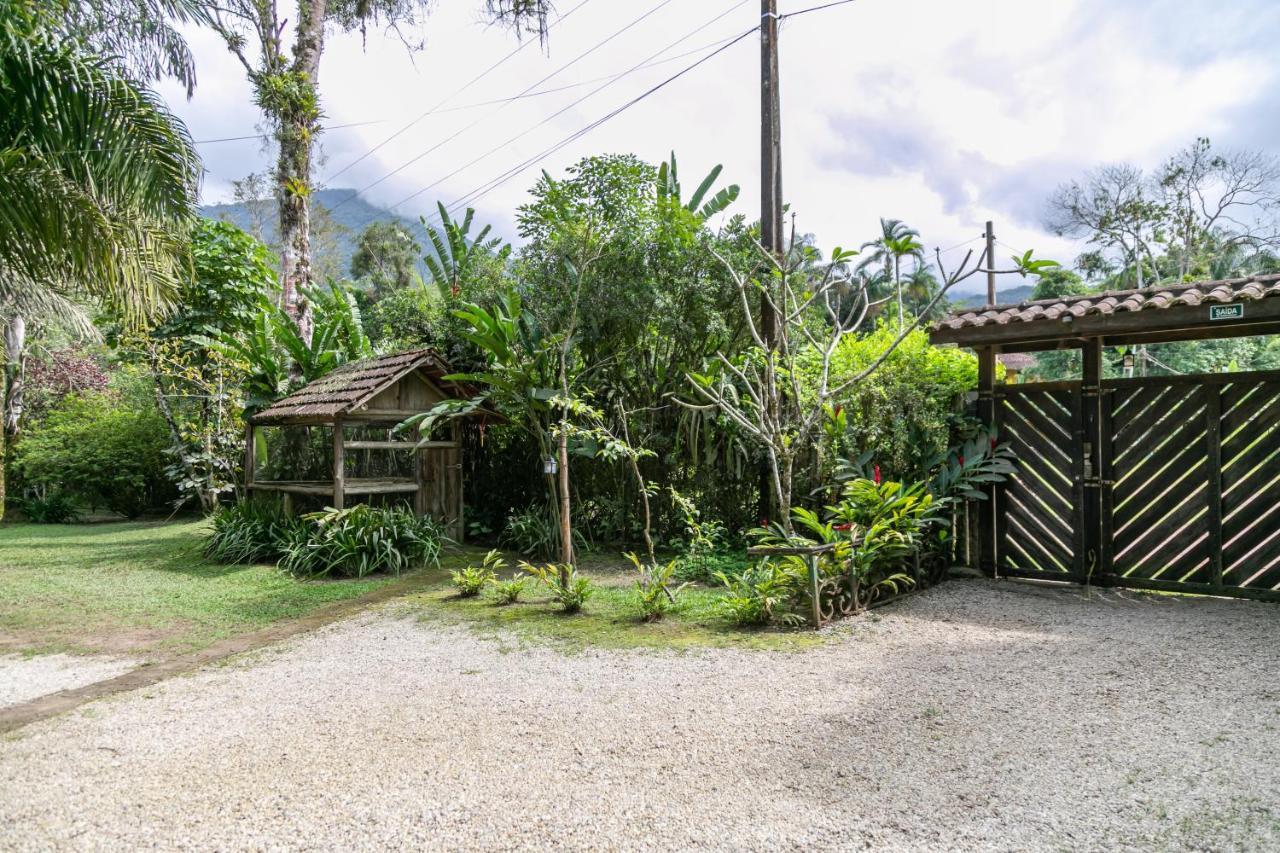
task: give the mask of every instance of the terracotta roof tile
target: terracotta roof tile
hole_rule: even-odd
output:
[[[1124,311],[1139,311],[1168,308],[1180,305],[1195,306],[1209,301],[1223,303],[1256,300],[1280,295],[1280,274],[1267,274],[1227,280],[1156,286],[1143,289],[1024,302],[1014,305],[985,306],[954,312],[936,325],[936,329],[954,329],[982,326],[992,323],[1002,325],[1040,320],[1053,322],[1068,313],[1077,318],[1092,314],[1111,314]]]

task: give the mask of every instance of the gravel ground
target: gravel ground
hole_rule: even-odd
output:
[[[982,581],[953,582],[835,630],[830,644],[799,653],[712,650],[687,653],[596,652],[567,656],[549,648],[488,640],[389,611],[367,614],[227,665],[108,700],[16,732],[0,748],[0,847],[16,850],[145,848],[266,849],[482,848],[669,849],[1277,849],[1280,845],[1280,676],[1280,608],[1256,603],[1077,593]]]
[[[139,661],[117,658],[83,657],[61,654],[51,654],[29,657],[14,655],[0,655],[0,708],[18,704],[52,693],[85,685],[115,677],[138,666]]]

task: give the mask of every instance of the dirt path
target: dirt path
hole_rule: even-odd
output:
[[[221,640],[197,652],[152,661],[109,678],[73,679],[75,686],[15,704],[0,707],[0,734],[16,730],[33,722],[61,714],[94,700],[156,684],[161,681],[206,665],[267,646],[346,618],[369,607],[422,589],[439,581],[439,573],[424,571],[384,586],[366,595],[325,606],[305,617],[278,622],[263,629]],[[118,669],[107,662],[95,666],[89,657],[83,669],[87,671]]]
[[[1103,594],[1087,602],[1074,593],[983,581],[952,582],[848,625],[821,648],[795,653],[714,650],[692,653],[591,652],[567,656],[549,647],[496,642],[392,610],[365,614],[237,660],[28,726],[0,741],[0,819],[7,849],[708,849],[1258,850],[1280,848],[1280,679],[1280,608],[1259,603]]]

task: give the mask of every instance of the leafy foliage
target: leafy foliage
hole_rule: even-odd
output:
[[[380,508],[359,504],[342,510],[331,509],[302,516],[307,524],[287,546],[279,567],[290,574],[301,577],[362,577],[376,573],[398,574],[428,564],[436,563],[446,538],[435,523],[405,510]]]
[[[675,578],[677,567],[677,561],[673,560],[663,564],[656,563],[645,564],[633,552],[624,555],[634,566],[639,576],[636,582],[635,601],[641,620],[648,622],[661,620],[668,612],[678,606],[679,595],[689,585],[686,581],[673,589],[671,585]]]
[[[736,575],[720,573],[716,576],[726,589],[726,594],[720,601],[719,606],[726,617],[735,624],[749,626],[760,626],[772,623],[797,624],[802,620],[791,608],[801,593],[802,585],[795,572],[786,564],[765,560]]]
[[[455,570],[450,573],[451,580],[460,597],[472,597],[477,595],[489,584],[495,582],[499,571],[507,564],[498,550],[490,550],[485,556],[480,566],[471,565],[459,570]]]
[[[68,524],[77,522],[80,518],[75,502],[70,495],[60,491],[49,493],[43,496],[37,495],[20,498],[14,501],[15,505],[30,521],[40,524]]]
[[[579,612],[594,592],[590,579],[578,575],[575,567],[571,564],[565,565],[548,564],[536,565],[521,561],[519,568],[547,589],[553,599],[567,615]]]
[[[523,593],[529,577],[524,575],[518,575],[506,580],[493,579],[490,586],[492,597],[495,603],[501,606],[515,604]]]
[[[40,424],[23,433],[14,449],[13,464],[28,487],[44,494],[59,492],[73,497],[91,507],[104,507],[130,518],[163,503],[174,493],[166,475],[166,455],[169,445],[165,424],[156,411],[135,403],[125,406],[119,397],[101,392],[70,396],[54,407]]]
[[[209,559],[226,564],[249,564],[275,562],[284,556],[290,546],[306,534],[306,521],[296,516],[285,513],[279,502],[246,500],[218,510],[212,517],[212,532],[205,546],[204,553]]]

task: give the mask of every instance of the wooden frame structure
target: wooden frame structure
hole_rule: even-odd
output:
[[[978,567],[987,573],[1280,600],[1280,477],[1280,372],[1103,380],[1103,349],[1111,346],[1280,334],[1280,274],[982,307],[954,313],[931,329],[931,342],[972,347],[978,358],[978,417],[1014,443],[1022,472],[979,504]],[[996,386],[996,362],[1001,354],[1075,348],[1082,352],[1081,380]]]
[[[456,420],[449,427],[449,438],[422,442],[419,435],[393,438],[391,428],[413,415],[424,413],[445,399],[472,398],[477,392],[469,386],[444,380],[452,369],[434,350],[424,349],[399,353],[344,365],[248,418],[245,440],[245,495],[257,492],[281,493],[287,510],[292,511],[294,495],[326,498],[330,507],[344,508],[349,498],[377,495],[412,495],[415,513],[441,521],[450,537],[460,542],[464,531],[461,432]],[[333,432],[329,479],[258,479],[258,430],[267,427],[301,428],[328,426]],[[347,478],[349,452],[412,452],[412,477]],[[375,426],[386,427],[385,438],[374,440],[347,437],[348,430]]]

